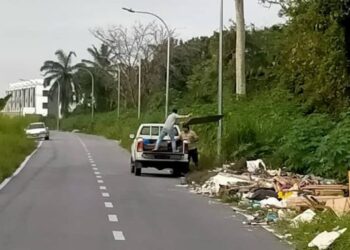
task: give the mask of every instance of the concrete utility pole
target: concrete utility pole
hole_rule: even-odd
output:
[[[219,52],[218,73],[218,115],[222,115],[223,111],[223,99],[222,92],[223,94],[222,77],[222,64],[223,44],[223,0],[220,0],[220,13],[219,44]],[[219,159],[221,159],[221,154],[222,134],[223,128],[222,119],[220,119],[218,124],[217,141],[217,154]]]
[[[169,89],[170,69],[170,52],[171,34],[170,29],[169,29],[167,24],[166,23],[162,18],[155,14],[150,12],[142,11],[138,11],[128,8],[122,8],[122,9],[131,13],[135,13],[151,15],[155,17],[161,21],[165,27],[167,31],[168,35],[167,48],[167,56],[166,75],[166,88],[165,99],[166,97],[165,104],[165,117],[166,119],[168,114],[169,98]]]
[[[236,20],[236,91],[237,97],[246,95],[246,86],[245,65],[245,32],[244,9],[244,0],[235,0]]]

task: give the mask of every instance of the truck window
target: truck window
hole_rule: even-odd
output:
[[[143,135],[150,135],[150,127],[148,126],[144,126],[141,130],[140,134]]]
[[[157,126],[152,126],[151,129],[151,135],[154,136],[158,136],[160,132],[159,133],[160,128]]]
[[[175,136],[179,136],[178,130],[174,127],[173,130],[174,128],[174,134]],[[160,127],[160,130],[164,129],[162,128],[164,127]]]

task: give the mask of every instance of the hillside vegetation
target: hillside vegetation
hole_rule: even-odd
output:
[[[349,166],[350,150],[348,146],[350,142],[350,114],[348,110],[350,93],[350,3],[346,0],[335,0],[325,1],[319,0],[297,1],[281,1],[283,7],[281,13],[287,20],[285,24],[262,29],[249,26],[246,33],[246,62],[247,96],[237,99],[235,93],[235,24],[231,25],[224,33],[223,81],[224,85],[224,137],[222,143],[224,161],[261,158],[274,168],[285,167],[298,173],[312,173],[324,176],[344,179]],[[145,44],[137,43],[140,47],[133,47],[123,43],[139,40],[138,34],[162,34],[157,26],[153,23],[149,25],[138,25],[130,32],[125,32],[126,28],[118,27],[113,30],[97,30],[92,33],[103,42],[100,49],[94,47],[88,49],[93,58],[85,65],[95,76],[97,114],[94,125],[90,124],[91,90],[91,78],[85,71],[79,71],[72,77],[81,87],[79,94],[84,97],[82,103],[74,113],[66,113],[62,123],[63,128],[68,130],[79,129],[87,132],[105,135],[109,138],[121,139],[123,145],[129,147],[128,134],[134,132],[140,122],[159,122],[164,120],[166,41],[157,39],[145,39]],[[191,112],[196,116],[217,113],[218,49],[218,35],[215,31],[212,36],[195,38],[185,41],[172,39],[172,50],[170,80],[170,107],[176,107],[183,113]],[[216,123],[192,127],[201,137],[200,147],[202,167],[216,167],[212,160],[216,158]],[[142,56],[142,119],[136,119],[138,85],[137,84],[137,61],[132,59]],[[117,97],[117,68],[121,69],[121,117],[117,119],[116,111]],[[125,48],[130,48],[127,54]]]

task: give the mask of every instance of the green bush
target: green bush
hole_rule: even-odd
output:
[[[340,121],[336,125],[327,135],[323,137],[320,145],[317,150],[315,155],[319,160],[318,166],[314,166],[311,171],[315,173],[315,174],[324,175],[342,180],[347,180],[347,172],[350,168],[350,147],[349,149],[350,141],[350,120],[349,113],[345,113]]]
[[[282,144],[277,153],[283,158],[286,165],[290,170],[301,173],[309,173],[315,170],[319,167],[319,158],[316,154],[317,149],[321,146],[323,138],[327,135],[334,125],[329,115],[321,114],[314,114],[297,119],[293,122],[291,127],[282,139]]]

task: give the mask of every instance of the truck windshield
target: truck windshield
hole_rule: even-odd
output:
[[[45,128],[44,124],[30,124],[28,127],[28,129],[32,129]]]

